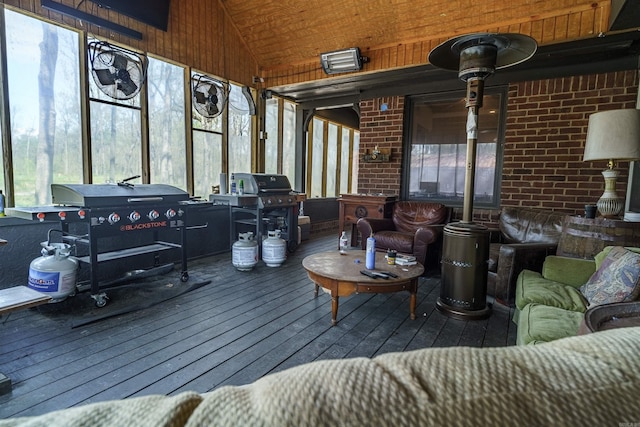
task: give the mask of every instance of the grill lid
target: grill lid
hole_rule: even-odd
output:
[[[234,175],[237,186],[240,180],[243,180],[244,188],[244,193],[249,194],[265,195],[274,194],[289,194],[292,190],[290,183],[286,175],[257,173],[253,174],[249,173],[235,173]]]
[[[147,203],[164,204],[188,200],[190,195],[183,190],[176,187],[164,184],[51,184],[52,202],[59,205],[86,207],[105,207]]]

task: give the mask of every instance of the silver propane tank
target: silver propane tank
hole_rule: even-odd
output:
[[[232,246],[232,263],[235,268],[240,271],[250,271],[258,264],[258,243],[254,239],[254,232],[247,232],[245,233],[239,233],[238,240]]]
[[[42,242],[41,257],[34,259],[30,264],[28,282],[28,287],[32,289],[50,296],[52,298],[51,302],[60,302],[75,292],[77,272],[79,263],[75,258],[71,256],[71,245],[63,243],[51,243],[47,242]]]
[[[270,267],[279,267],[286,259],[286,241],[280,237],[282,232],[278,229],[273,231],[268,231],[268,238],[262,242],[262,258],[266,265]]]

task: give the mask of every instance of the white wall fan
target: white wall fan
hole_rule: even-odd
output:
[[[228,83],[220,81],[204,75],[194,74],[192,77],[192,103],[197,112],[206,118],[214,118],[218,116],[223,112],[228,99],[230,87]]]
[[[91,72],[94,81],[99,90],[111,98],[118,100],[126,100],[134,97],[139,93],[146,78],[146,72],[147,64],[145,56],[123,48],[115,46],[103,41],[95,41],[90,43],[88,47]]]

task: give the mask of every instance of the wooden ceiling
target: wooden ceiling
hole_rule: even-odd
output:
[[[534,38],[541,47],[579,40],[594,39],[608,31],[613,0],[484,0],[219,0],[260,69],[260,75],[266,88],[274,88],[285,94],[299,88],[319,85],[325,95],[332,96],[327,86],[330,82],[357,81],[376,78],[366,74],[390,71],[400,75],[428,63],[428,53],[440,43],[457,35],[478,32],[506,32],[526,34]],[[326,76],[319,66],[319,53],[358,46],[364,55],[370,59],[361,72],[338,76]],[[335,96],[345,91],[335,87]]]
[[[519,30],[524,33],[533,32],[540,43],[549,43],[586,37],[599,30],[607,31],[610,1],[574,0],[346,0],[221,0],[240,34],[262,68],[266,70],[310,62],[318,62],[319,53],[356,46],[364,52],[432,40],[443,40],[459,34],[500,29]],[[546,18],[550,20],[538,29],[533,28]]]

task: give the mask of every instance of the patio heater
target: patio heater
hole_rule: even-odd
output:
[[[460,222],[450,223],[444,227],[442,260],[441,291],[436,306],[439,311],[451,317],[469,320],[483,319],[489,316],[491,311],[486,302],[487,276],[487,263],[489,256],[489,233],[486,226],[473,223],[473,205],[478,127],[478,114],[482,104],[485,79],[493,74],[496,69],[508,67],[529,59],[536,52],[537,44],[533,38],[519,34],[505,34],[477,33],[452,38],[433,49],[429,55],[429,62],[437,67],[458,72],[458,77],[467,84],[466,99],[466,106],[468,110],[466,127],[467,141],[465,183],[463,205],[463,217]]]

